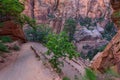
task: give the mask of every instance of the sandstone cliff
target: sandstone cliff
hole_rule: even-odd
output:
[[[2,28],[0,25],[0,36],[9,36],[14,40],[19,40],[23,42],[25,42],[26,41],[23,30],[22,29],[20,26],[20,25],[17,24],[13,21],[7,21],[3,22]]]
[[[111,23],[111,19],[112,9],[110,5],[110,0],[26,0],[25,5],[25,9],[23,13],[31,17],[36,19],[38,24],[40,23],[47,24],[51,27],[54,32],[58,33],[64,29],[65,21],[71,18],[77,22],[76,26],[76,30],[74,36],[74,40],[75,44],[77,47],[77,49],[79,52],[88,53],[89,51],[104,45],[108,43],[108,40],[106,40],[106,37],[110,36],[110,38],[112,33],[112,37],[115,34],[116,30],[115,28],[111,29],[111,31],[109,31],[110,35],[105,30],[106,25]],[[85,50],[82,48],[87,45],[89,47]],[[105,36],[104,38],[102,37]],[[114,28],[114,25],[113,26]]]
[[[63,28],[65,20],[71,17],[77,20],[79,20],[81,16],[84,17],[88,17],[94,19],[104,17],[105,20],[106,20],[110,17],[111,13],[111,10],[109,0],[27,0],[25,4],[25,9],[24,13],[29,16],[34,18],[38,20],[37,21],[38,23],[42,23],[49,24],[55,31],[56,32],[60,32]],[[104,21],[103,22],[99,24],[103,27],[104,27],[105,23],[105,21]]]
[[[99,53],[95,56],[91,65],[92,68],[97,71],[103,72],[108,68],[114,66],[114,67],[120,74],[120,37],[119,39],[120,35],[120,29],[118,32],[109,43],[103,52]],[[120,11],[120,1],[118,0],[111,0],[111,3],[114,10],[113,14],[115,14],[115,13]],[[113,15],[112,14],[113,20],[116,24],[118,27],[117,26],[118,30],[120,25],[116,22],[119,22],[120,21],[120,17],[118,17],[120,16],[116,17]]]

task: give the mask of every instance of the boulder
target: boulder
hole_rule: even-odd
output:
[[[92,40],[90,39],[94,40],[102,38],[102,37],[100,33],[97,29],[91,30],[89,30],[85,27],[80,30],[76,31],[76,34],[75,32],[74,36],[75,41],[79,42],[77,41],[81,41]]]

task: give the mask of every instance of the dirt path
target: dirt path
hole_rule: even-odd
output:
[[[10,65],[0,71],[0,80],[60,80],[57,78],[59,78],[57,74],[44,66],[42,62],[37,60],[37,57],[36,59],[35,54],[30,48],[31,45],[35,45],[37,43],[27,43],[23,45],[19,55],[16,61]],[[40,48],[38,49],[44,49],[39,47],[42,47],[42,45],[40,46],[41,45],[37,46]]]

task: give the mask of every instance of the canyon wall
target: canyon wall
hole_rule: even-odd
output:
[[[63,29],[65,20],[69,18],[73,18],[77,20],[79,20],[81,16],[84,17],[88,17],[94,19],[95,19],[99,18],[104,17],[104,18],[106,21],[109,17],[110,19],[111,11],[109,0],[26,0],[25,6],[25,10],[26,11],[22,12],[29,16],[34,18],[38,20],[37,21],[38,23],[42,23],[49,24],[51,28],[52,27],[55,31],[55,32],[59,32]],[[104,23],[100,23],[100,25],[104,27],[105,23],[103,22]]]
[[[119,74],[120,72],[120,29],[117,33],[109,43],[106,47],[104,51],[100,53],[97,54],[92,61],[91,67],[95,70],[101,72],[105,72],[106,69],[113,67],[115,71],[116,70]],[[120,25],[118,22],[120,22],[120,12],[119,14],[120,10],[120,1],[118,0],[111,0],[111,3],[114,10],[113,13],[112,18],[114,22],[117,26],[118,30]],[[113,15],[117,13],[118,13],[117,15]]]
[[[111,39],[111,37],[115,35],[116,30],[117,29],[113,28],[110,30],[108,30],[110,34],[108,34],[108,33],[105,29],[106,25],[107,27],[111,26],[114,27],[114,25],[112,25],[111,16],[113,10],[112,9],[110,5],[110,0],[26,0],[25,5],[25,9],[23,13],[31,17],[36,19],[38,24],[47,24],[51,27],[54,32],[58,33],[64,29],[65,24],[66,20],[72,19],[73,20],[76,22],[76,29],[73,38],[74,38],[74,42],[77,47],[77,50],[80,52],[85,53],[89,53],[87,52],[92,51],[95,49],[99,47],[107,44],[108,42],[109,41],[105,38]],[[106,37],[103,37],[104,36]]]

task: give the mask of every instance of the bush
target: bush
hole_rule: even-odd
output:
[[[9,42],[13,42],[12,41],[11,37],[7,36],[1,36],[0,39],[3,43]]]
[[[92,60],[95,55],[99,52],[101,52],[105,49],[106,45],[102,45],[104,46],[101,46],[95,49],[88,51],[87,55],[83,54],[85,53],[80,53],[82,58],[85,59],[87,59]],[[86,48],[86,47],[85,46],[85,48]]]
[[[103,38],[104,38],[109,41],[110,41],[117,32],[115,29],[114,24],[114,23],[109,21],[108,24],[106,24],[104,33],[102,34]]]
[[[34,29],[32,28],[25,31],[27,40],[30,41],[39,42],[46,43],[45,37],[50,33],[51,33],[51,29],[46,25],[42,24],[41,25],[37,25],[35,30],[35,27]]]
[[[2,43],[0,41],[0,51],[3,52],[9,52],[9,51],[7,47],[8,46],[6,46]]]
[[[24,5],[23,4],[18,1],[20,0],[0,0],[0,15],[5,16],[10,16],[15,17],[19,15],[24,9]]]
[[[84,17],[80,17],[79,22],[81,26],[86,26],[86,27],[91,25],[92,21],[92,19],[88,17],[82,18]]]
[[[69,43],[69,39],[66,33],[64,32],[59,33],[61,34],[49,34],[46,39],[47,39],[48,42],[46,43],[46,47],[49,49],[47,53],[47,55],[53,54],[51,55],[53,55],[51,59],[50,58],[50,62],[55,69],[57,69],[57,71],[60,71],[60,68],[59,67],[64,64],[60,61],[59,60],[60,58],[64,58],[68,57],[70,59],[75,58],[79,55],[78,54],[75,49],[75,47],[70,41]]]
[[[64,77],[62,80],[70,80],[68,77]]]
[[[84,78],[83,76],[83,80],[97,80],[97,76],[96,75],[90,68],[86,68],[85,71],[86,72]]]
[[[65,21],[64,30],[69,36],[69,41],[72,41],[73,40],[74,32],[75,34],[76,25],[76,21],[74,19],[70,18]]]

